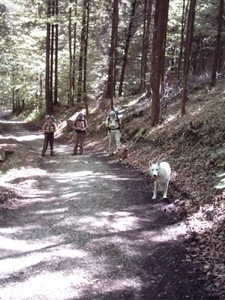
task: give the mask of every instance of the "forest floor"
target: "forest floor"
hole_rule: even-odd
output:
[[[0,140],[2,149],[6,150],[6,160],[0,163],[1,170],[0,227],[1,236],[0,257],[0,300],[34,300],[38,299],[57,300],[88,299],[173,300],[225,300],[225,201],[224,188],[215,188],[220,179],[219,173],[224,173],[225,159],[224,141],[225,137],[224,125],[225,97],[222,88],[211,92],[199,91],[192,95],[187,105],[188,111],[186,117],[179,117],[179,103],[171,103],[163,111],[163,122],[155,128],[148,130],[150,110],[148,101],[138,101],[134,105],[119,107],[123,113],[124,128],[122,141],[129,149],[129,157],[122,166],[115,157],[107,158],[107,135],[103,124],[108,110],[92,112],[88,118],[89,128],[84,155],[71,156],[73,145],[70,132],[66,130],[65,122],[73,115],[72,111],[57,115],[59,131],[55,143],[56,156],[40,157],[43,140],[43,134],[36,126],[15,120],[4,121],[0,122],[1,132]],[[159,159],[167,160],[172,165],[172,179],[169,187],[168,200],[151,200],[153,184],[148,171],[148,161]]]

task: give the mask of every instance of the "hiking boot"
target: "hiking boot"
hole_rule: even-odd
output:
[[[43,151],[41,154],[42,157],[45,157],[45,153]]]
[[[51,155],[51,156],[55,156],[55,154],[52,150]]]
[[[72,156],[75,156],[76,154],[77,153],[72,153]]]

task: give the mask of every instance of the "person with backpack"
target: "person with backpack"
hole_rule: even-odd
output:
[[[44,135],[44,140],[43,149],[41,155],[43,157],[44,157],[48,147],[48,144],[50,144],[50,152],[51,156],[54,156],[55,154],[53,149],[54,143],[54,133],[56,130],[57,129],[55,124],[53,116],[47,115],[45,117],[45,122],[42,129],[43,129]]]
[[[77,117],[74,122],[73,127],[74,130],[75,128],[75,145],[73,150],[73,154],[71,155],[77,155],[78,146],[79,144],[80,154],[83,154],[84,146],[84,142],[86,135],[86,130],[88,126],[87,121],[84,114],[83,113],[79,113]]]
[[[107,117],[106,121],[105,122],[106,126],[108,129],[109,148],[109,156],[115,155],[114,154],[114,150],[116,147],[117,153],[121,148],[121,135],[122,125],[121,121],[116,112],[112,110]]]

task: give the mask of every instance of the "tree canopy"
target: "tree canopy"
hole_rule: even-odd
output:
[[[1,55],[0,68],[0,103],[18,109],[31,106],[46,110],[46,68],[47,64],[46,55],[49,55],[50,66],[47,71],[50,75],[52,97],[53,105],[61,104],[72,106],[79,102],[87,105],[87,100],[90,95],[96,100],[109,106],[114,97],[126,97],[130,95],[141,93],[151,93],[152,56],[154,52],[154,20],[157,4],[161,0],[120,0],[85,1],[77,0],[48,0],[44,1],[36,0],[1,0],[0,7],[0,51]],[[207,0],[202,3],[197,1],[190,59],[189,77],[187,89],[208,82],[213,70],[217,77],[224,72],[224,20],[220,19],[220,28],[218,24],[218,16],[222,15],[223,5],[218,2]],[[168,20],[165,25],[167,29],[166,34],[165,55],[163,67],[164,80],[160,82],[161,95],[159,100],[162,102],[172,98],[182,90],[186,35],[189,6],[189,0],[169,0]],[[50,42],[49,54],[46,53],[48,38]],[[162,20],[158,20],[157,31],[162,24]],[[212,58],[217,52],[217,64]],[[220,32],[220,41],[218,42],[218,28]],[[114,90],[109,92],[109,86]],[[115,20],[115,13],[119,14]]]

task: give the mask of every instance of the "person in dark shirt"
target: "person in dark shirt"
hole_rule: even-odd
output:
[[[50,152],[51,156],[54,156],[55,154],[53,149],[54,143],[54,133],[56,130],[56,125],[55,125],[53,116],[47,115],[45,118],[45,122],[43,126],[44,138],[43,150],[42,151],[41,156],[44,157],[48,147],[48,143],[50,146]]]
[[[77,155],[78,145],[79,145],[80,150],[80,154],[83,154],[84,146],[84,142],[86,135],[86,130],[88,126],[87,121],[84,115],[85,114],[79,113],[76,119],[75,120],[73,125],[73,129],[75,129],[75,145],[73,150],[73,154],[71,155]]]

